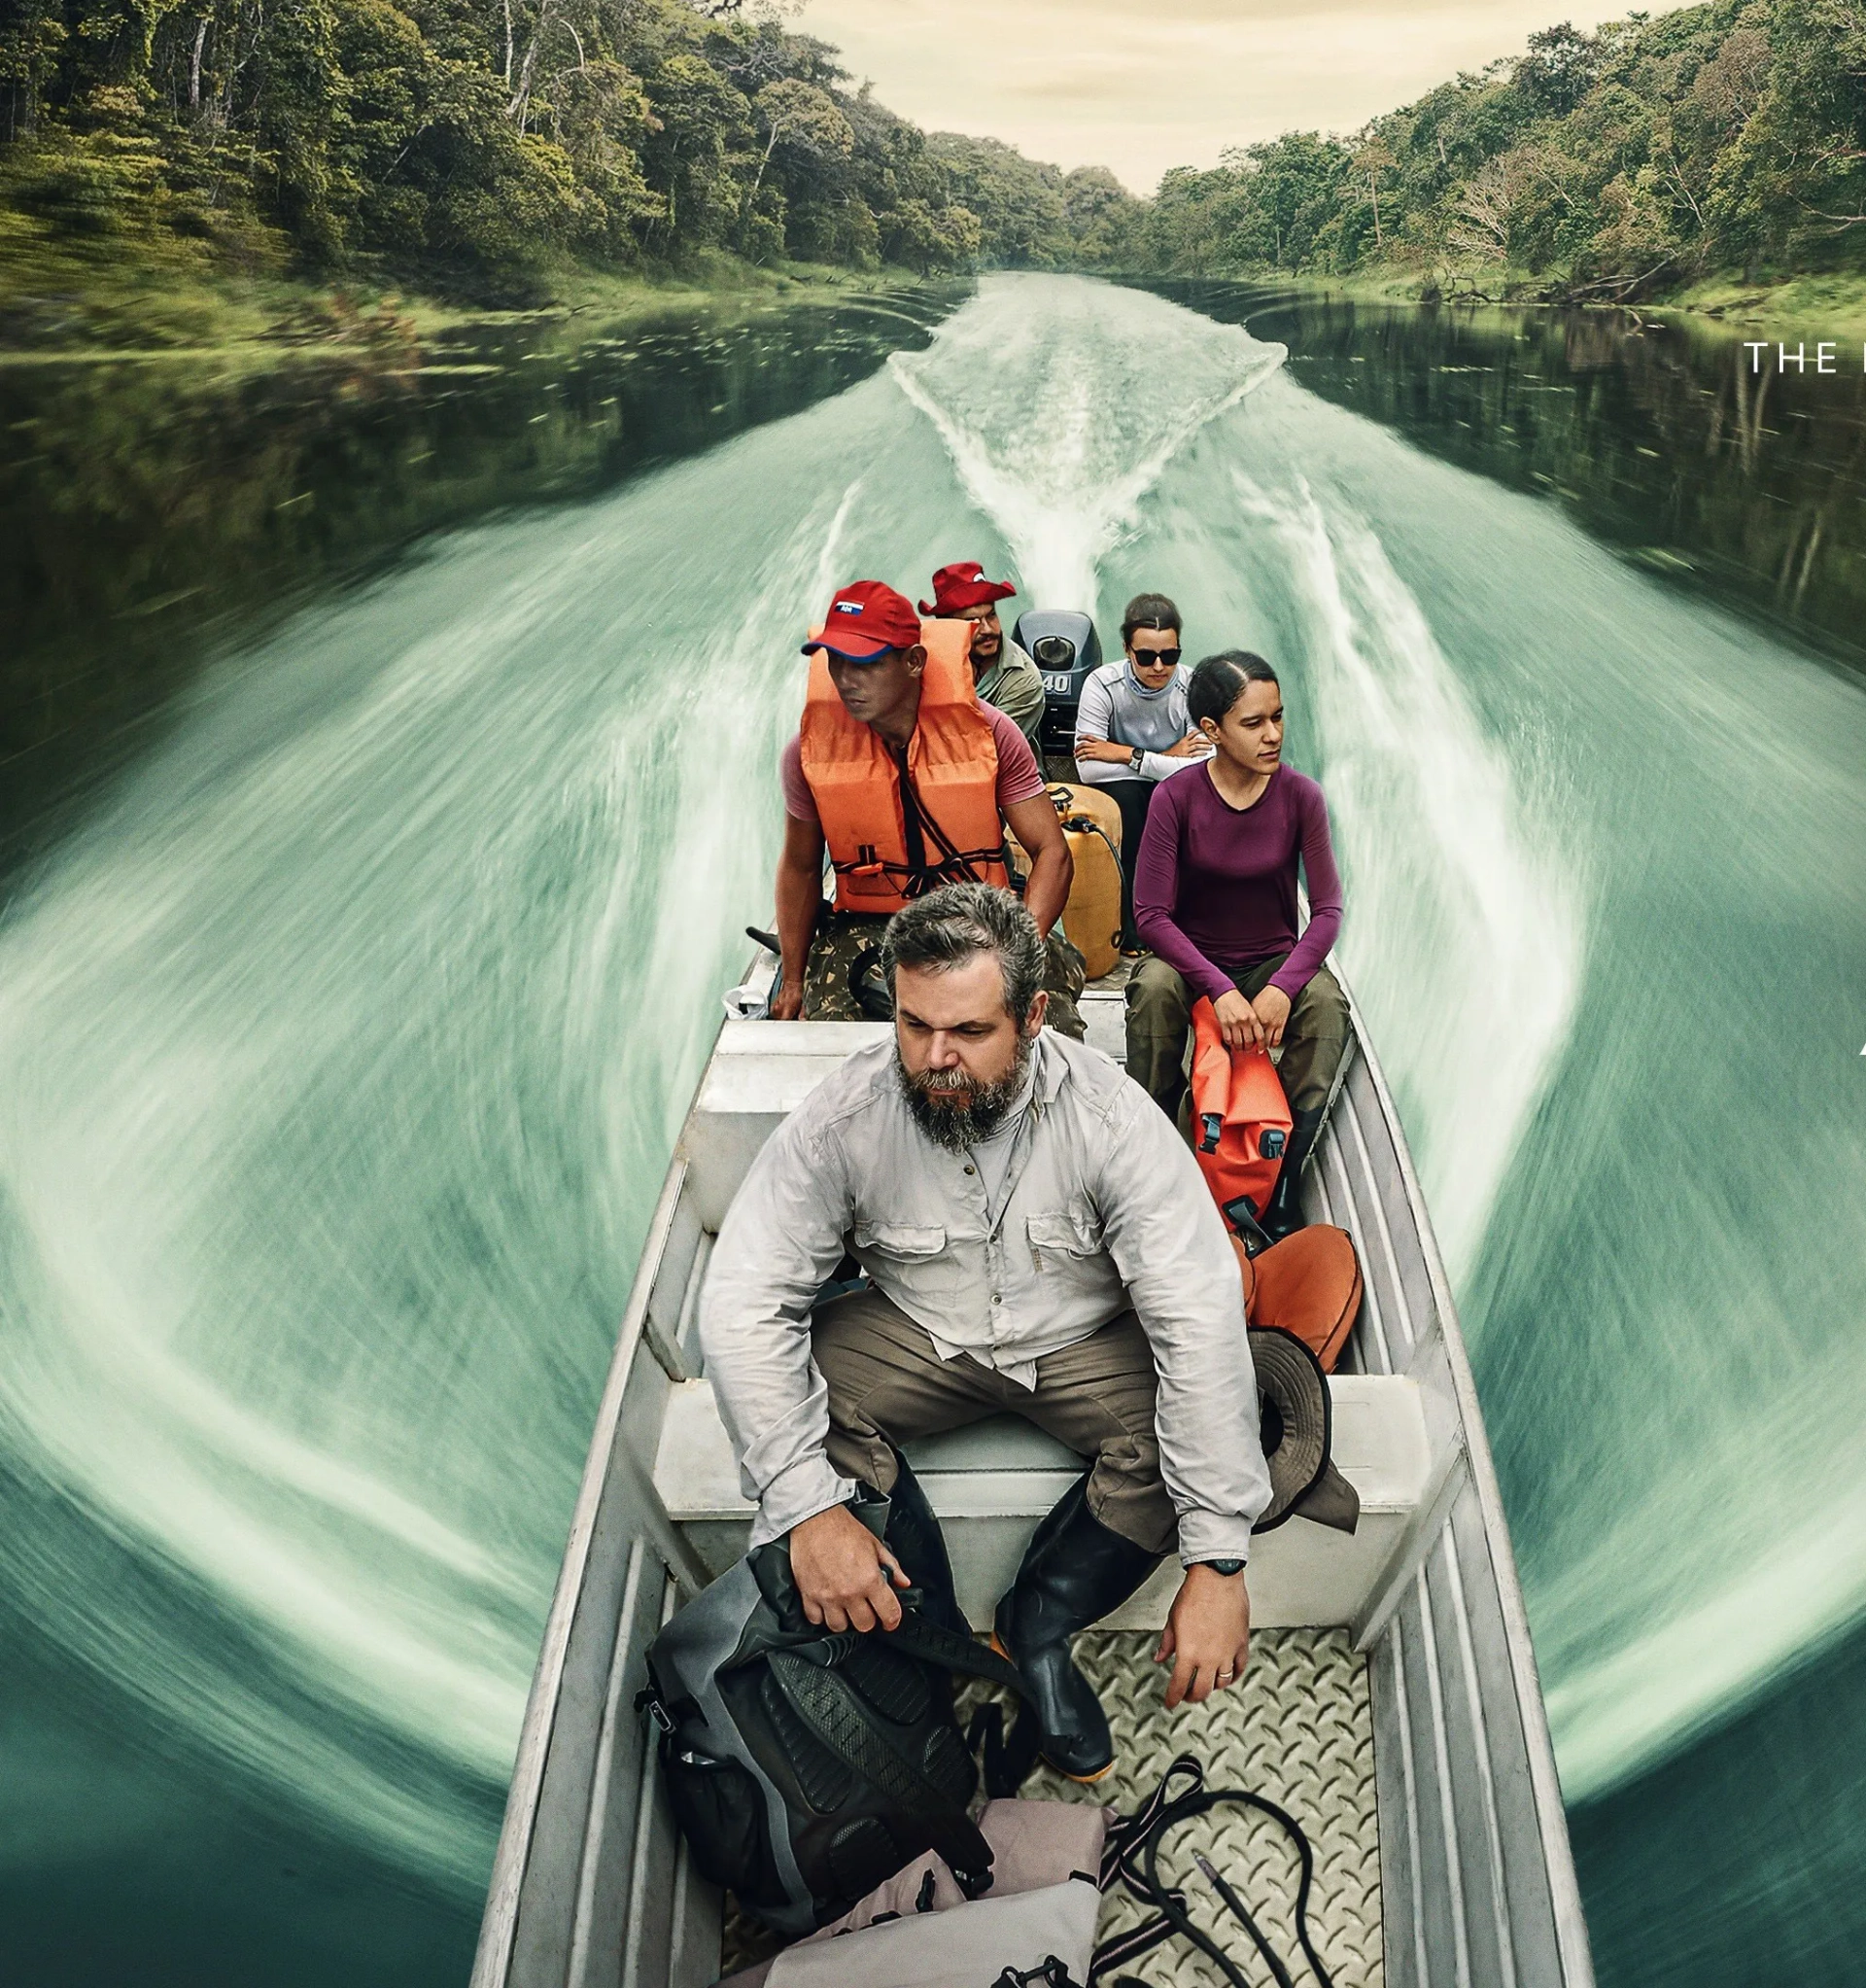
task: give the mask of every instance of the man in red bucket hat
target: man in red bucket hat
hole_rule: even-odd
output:
[[[933,603],[919,602],[921,614],[969,620],[975,625],[971,655],[979,698],[1009,715],[1035,750],[1046,702],[1041,674],[1032,658],[1004,634],[995,604],[1016,594],[1011,583],[986,579],[980,562],[960,561],[942,567],[932,577]]]
[[[787,828],[775,889],[783,972],[769,1010],[774,1019],[852,1020],[888,1013],[885,983],[878,972],[882,932],[892,913],[946,882],[973,881],[1010,888],[1004,834],[1008,826],[1031,860],[1023,900],[1045,940],[1049,1025],[1080,1040],[1084,1029],[1075,1001],[1085,982],[1083,958],[1063,933],[1060,921],[1074,867],[1034,753],[1012,718],[977,698],[966,637],[953,616],[922,624],[909,601],[883,582],[860,579],[839,589],[803,649],[813,659],[802,724],[779,757]],[[826,854],[835,883],[833,905],[822,897]]]

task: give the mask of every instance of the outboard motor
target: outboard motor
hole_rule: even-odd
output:
[[[1072,610],[1031,610],[1019,615],[1011,639],[1032,657],[1042,675],[1048,700],[1039,734],[1043,751],[1067,757],[1072,755],[1077,711],[1084,684],[1102,660],[1096,629],[1089,615]]]

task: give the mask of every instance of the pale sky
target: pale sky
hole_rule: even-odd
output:
[[[924,127],[1000,137],[1036,158],[1064,166],[1106,163],[1135,192],[1151,192],[1169,165],[1214,166],[1224,147],[1309,128],[1347,132],[1458,73],[1523,51],[1529,33],[1568,18],[1582,29],[1624,15],[1632,3],[1593,6],[1586,0],[808,0],[788,25],[837,45],[857,82],[872,77],[880,100]]]

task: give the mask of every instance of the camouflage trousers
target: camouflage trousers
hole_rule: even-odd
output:
[[[803,1013],[805,1020],[852,1021],[866,1019],[851,985],[851,971],[859,968],[863,952],[878,952],[888,921],[885,915],[825,912],[818,922],[807,959]],[[1043,986],[1049,996],[1045,1025],[1077,1041],[1084,1039],[1086,1029],[1076,1001],[1087,981],[1084,957],[1065,935],[1059,920],[1047,940]]]

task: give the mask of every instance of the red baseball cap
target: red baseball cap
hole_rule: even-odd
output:
[[[920,621],[907,598],[883,582],[859,579],[838,589],[823,621],[802,646],[804,654],[819,648],[847,660],[868,661],[890,649],[913,647],[921,642]]]
[[[982,565],[975,561],[948,564],[933,575],[934,604],[920,603],[921,614],[949,617],[966,609],[1015,596],[1017,589],[1007,582],[994,582],[985,578]]]

